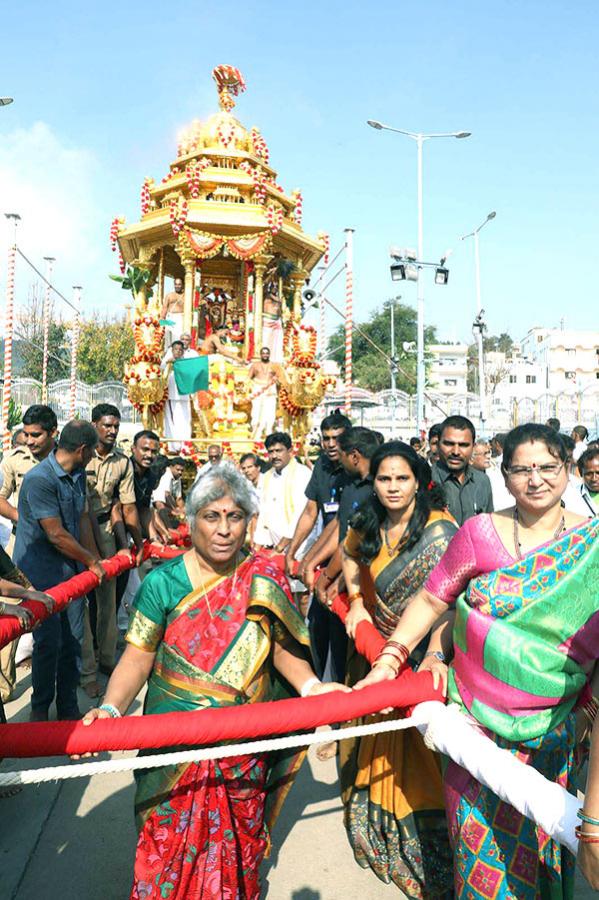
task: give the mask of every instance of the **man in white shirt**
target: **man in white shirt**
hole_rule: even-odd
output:
[[[573,460],[576,464],[587,448],[588,432],[587,428],[582,425],[577,425],[572,429],[571,437],[574,441]]]
[[[305,489],[311,477],[311,471],[296,460],[292,453],[292,443],[289,435],[282,432],[274,432],[266,438],[265,445],[272,467],[264,476],[259,514],[254,535],[254,544],[259,547],[271,548],[284,553],[294,534],[297,523],[305,505]],[[312,536],[309,536],[302,549],[306,548]]]
[[[169,528],[176,528],[185,518],[185,507],[183,499],[181,480],[185,465],[185,461],[180,457],[175,457],[171,459],[158,485],[152,494],[152,502],[164,524]]]

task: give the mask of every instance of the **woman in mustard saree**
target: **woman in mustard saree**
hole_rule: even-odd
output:
[[[492,740],[567,789],[575,791],[575,708],[592,675],[599,653],[598,587],[599,583],[599,523],[565,511],[560,500],[568,482],[566,446],[559,435],[546,426],[530,424],[517,427],[506,436],[502,472],[516,503],[515,509],[476,516],[464,522],[420,593],[409,604],[386,648],[360,686],[396,677],[399,662],[447,610],[455,603],[454,659],[449,671],[449,698],[471,716]],[[446,806],[454,855],[455,895],[462,900],[567,900],[574,896],[574,857],[532,822],[500,799],[465,770],[450,762],[445,775]]]
[[[248,519],[255,513],[255,502],[244,477],[230,463],[223,463],[198,480],[186,504],[194,548],[150,574],[138,592],[127,636],[128,645],[108,684],[104,704],[83,719],[123,715],[143,685],[148,682],[144,712],[159,713],[264,701],[295,691],[305,696],[343,687],[320,684],[307,660],[308,636],[284,575],[263,555],[242,555]],[[286,755],[260,754],[158,768],[140,773],[137,778],[136,813],[139,832],[131,900],[222,900],[256,900],[260,893],[259,868],[269,843],[269,830],[304,754],[289,750]]]
[[[427,748],[416,728],[340,742],[341,779],[347,834],[358,865],[371,868],[383,883],[394,882],[409,900],[440,900],[451,894],[452,862],[445,816],[440,759]],[[352,638],[359,620],[370,619],[382,635],[389,638],[411,597],[420,589],[443,554],[458,526],[447,512],[440,488],[429,489],[431,474],[429,465],[405,443],[394,441],[380,446],[369,464],[375,495],[355,513],[343,549],[343,573],[352,600],[345,627]],[[368,661],[351,650],[348,659],[348,684],[354,684],[368,672]],[[431,640],[424,665],[441,654],[441,648]],[[420,662],[425,649],[420,648],[410,661],[415,665]]]

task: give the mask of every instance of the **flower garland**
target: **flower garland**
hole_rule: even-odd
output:
[[[120,232],[123,228],[125,223],[125,217],[123,216],[117,217],[112,220],[110,230],[110,239],[111,251],[119,253],[119,267],[122,275],[125,273],[126,269],[125,263],[118,244],[118,237]]]
[[[139,316],[134,320],[134,328],[133,330],[135,342],[140,354],[145,354],[144,361],[151,361],[150,358],[159,355],[161,351],[164,334],[164,328],[160,326],[159,321],[156,317],[149,315]],[[152,340],[148,346],[146,336],[142,330],[145,325],[146,328],[153,327]]]
[[[267,208],[266,213],[267,222],[273,236],[277,234],[281,230],[283,223],[283,210],[272,205]]]
[[[217,127],[217,136],[220,143],[226,148],[230,145],[235,135],[235,125],[231,122],[225,123],[219,123]]]
[[[255,154],[263,159],[263,160],[267,165],[269,161],[269,150],[266,142],[260,132],[256,127],[252,127],[250,133],[250,137]]]
[[[296,189],[292,191],[291,196],[295,201],[294,214],[294,218],[296,223],[301,226],[303,211],[303,198],[302,193],[300,189]]]
[[[254,198],[257,203],[261,205],[265,204],[267,192],[266,185],[268,182],[265,173],[258,167],[252,167],[248,161],[242,161],[239,166],[239,168],[251,177],[254,185]]]
[[[151,205],[151,199],[150,188],[154,186],[154,181],[151,177],[146,177],[141,188],[141,215],[143,216],[150,211]]]
[[[295,418],[302,414],[304,410],[292,401],[290,395],[286,389],[281,385],[279,388],[279,401],[282,408],[287,412],[290,417]]]
[[[176,237],[184,226],[187,220],[188,212],[188,205],[187,201],[183,196],[179,196],[178,198],[171,200],[169,212],[170,212],[170,220],[173,233]]]
[[[320,231],[317,236],[324,248],[324,254],[323,261],[324,265],[328,265],[329,261],[330,243],[330,234]]]
[[[151,380],[153,375],[155,379],[161,377],[160,364],[147,359],[147,354],[142,351],[136,354],[130,361],[128,365],[132,368],[142,363],[146,363],[145,367],[135,372],[131,372],[125,375],[123,379],[124,383],[129,386],[134,386],[143,380]]]
[[[199,196],[201,179],[201,176],[205,169],[210,165],[210,160],[205,157],[200,160],[187,166],[185,170],[185,174],[191,198],[196,200]]]
[[[314,359],[317,349],[317,333],[314,326],[301,324],[295,327],[292,334],[292,363],[301,367],[305,367],[309,365],[319,369],[319,365]],[[302,346],[305,342],[307,336],[307,346]]]
[[[177,175],[181,173],[182,169],[178,166],[175,166],[162,178],[161,183],[165,184],[167,182]]]

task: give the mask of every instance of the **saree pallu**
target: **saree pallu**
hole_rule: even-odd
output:
[[[289,751],[276,755],[258,755],[164,767],[137,775],[136,814],[139,832],[131,900],[173,900],[256,900],[260,895],[259,866],[269,846],[269,831],[306,751]],[[265,701],[286,695],[287,689],[271,667],[273,640],[285,645],[294,641],[307,648],[305,627],[286,586],[284,576],[263,557],[250,557],[232,575],[195,590],[192,585],[202,582],[193,576],[193,551],[182,557],[190,571],[190,591],[167,612],[164,624],[156,623],[155,607],[140,598],[127,636],[132,644],[158,649],[146,696],[145,712],[162,712]],[[183,563],[177,560],[154,573],[163,577],[159,592],[181,592]]]
[[[572,791],[576,788],[574,781],[575,726],[573,709],[599,652],[599,524],[592,522],[576,528],[519,561],[472,580],[466,592],[458,600],[454,633],[455,655],[449,681],[449,697],[468,711],[489,737],[552,780]],[[481,785],[469,774],[451,762],[446,770],[446,798],[451,837],[455,850],[456,895],[469,900],[516,898],[520,900],[562,900],[573,897],[575,858],[534,824]]]
[[[396,884],[409,899],[430,900],[452,896],[452,857],[448,838],[439,758],[424,745],[421,735],[414,728],[395,733],[384,733],[357,740],[340,741],[340,758],[342,796],[345,808],[345,825],[356,861],[363,868],[370,867],[381,881]],[[433,513],[419,543],[410,551],[399,555],[390,553],[384,545],[363,576],[372,579],[376,598],[373,616],[377,628],[386,636],[390,635],[409,600],[421,587],[445,550],[456,529],[454,521],[443,514]],[[369,664],[356,653],[352,643],[348,663],[348,683],[353,684],[367,673]],[[358,541],[354,537],[354,549],[358,549]],[[378,719],[397,717],[393,714]]]

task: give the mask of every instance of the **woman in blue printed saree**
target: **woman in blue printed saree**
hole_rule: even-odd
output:
[[[264,555],[242,555],[248,518],[255,512],[254,500],[245,478],[229,463],[215,467],[198,481],[186,503],[194,548],[148,575],[139,590],[127,635],[128,645],[108,684],[104,704],[87,715],[83,721],[124,713],[147,680],[148,684],[144,712],[159,713],[272,700],[294,690],[305,696],[343,687],[320,684],[307,661],[308,640],[304,622],[294,604],[285,576]],[[304,755],[295,750],[279,756],[263,754],[165,767],[145,771],[137,776],[136,815],[139,832],[131,900],[225,900],[256,900],[260,893],[259,868],[269,844],[269,830]]]
[[[453,602],[457,605],[453,636],[454,658],[449,673],[449,699],[460,706],[494,741],[563,786],[575,791],[575,709],[589,683],[599,652],[599,521],[585,520],[562,509],[561,496],[567,484],[567,451],[560,436],[545,426],[531,424],[518,427],[507,435],[502,466],[506,484],[516,501],[515,509],[469,519],[453,538],[443,558],[405,612],[393,634],[388,656],[383,655],[360,686],[394,677],[398,668],[398,646],[411,649]],[[450,761],[445,774],[446,809],[454,854],[455,891],[460,900],[566,900],[573,897],[575,857],[548,837],[541,829],[500,799],[468,773]]]

